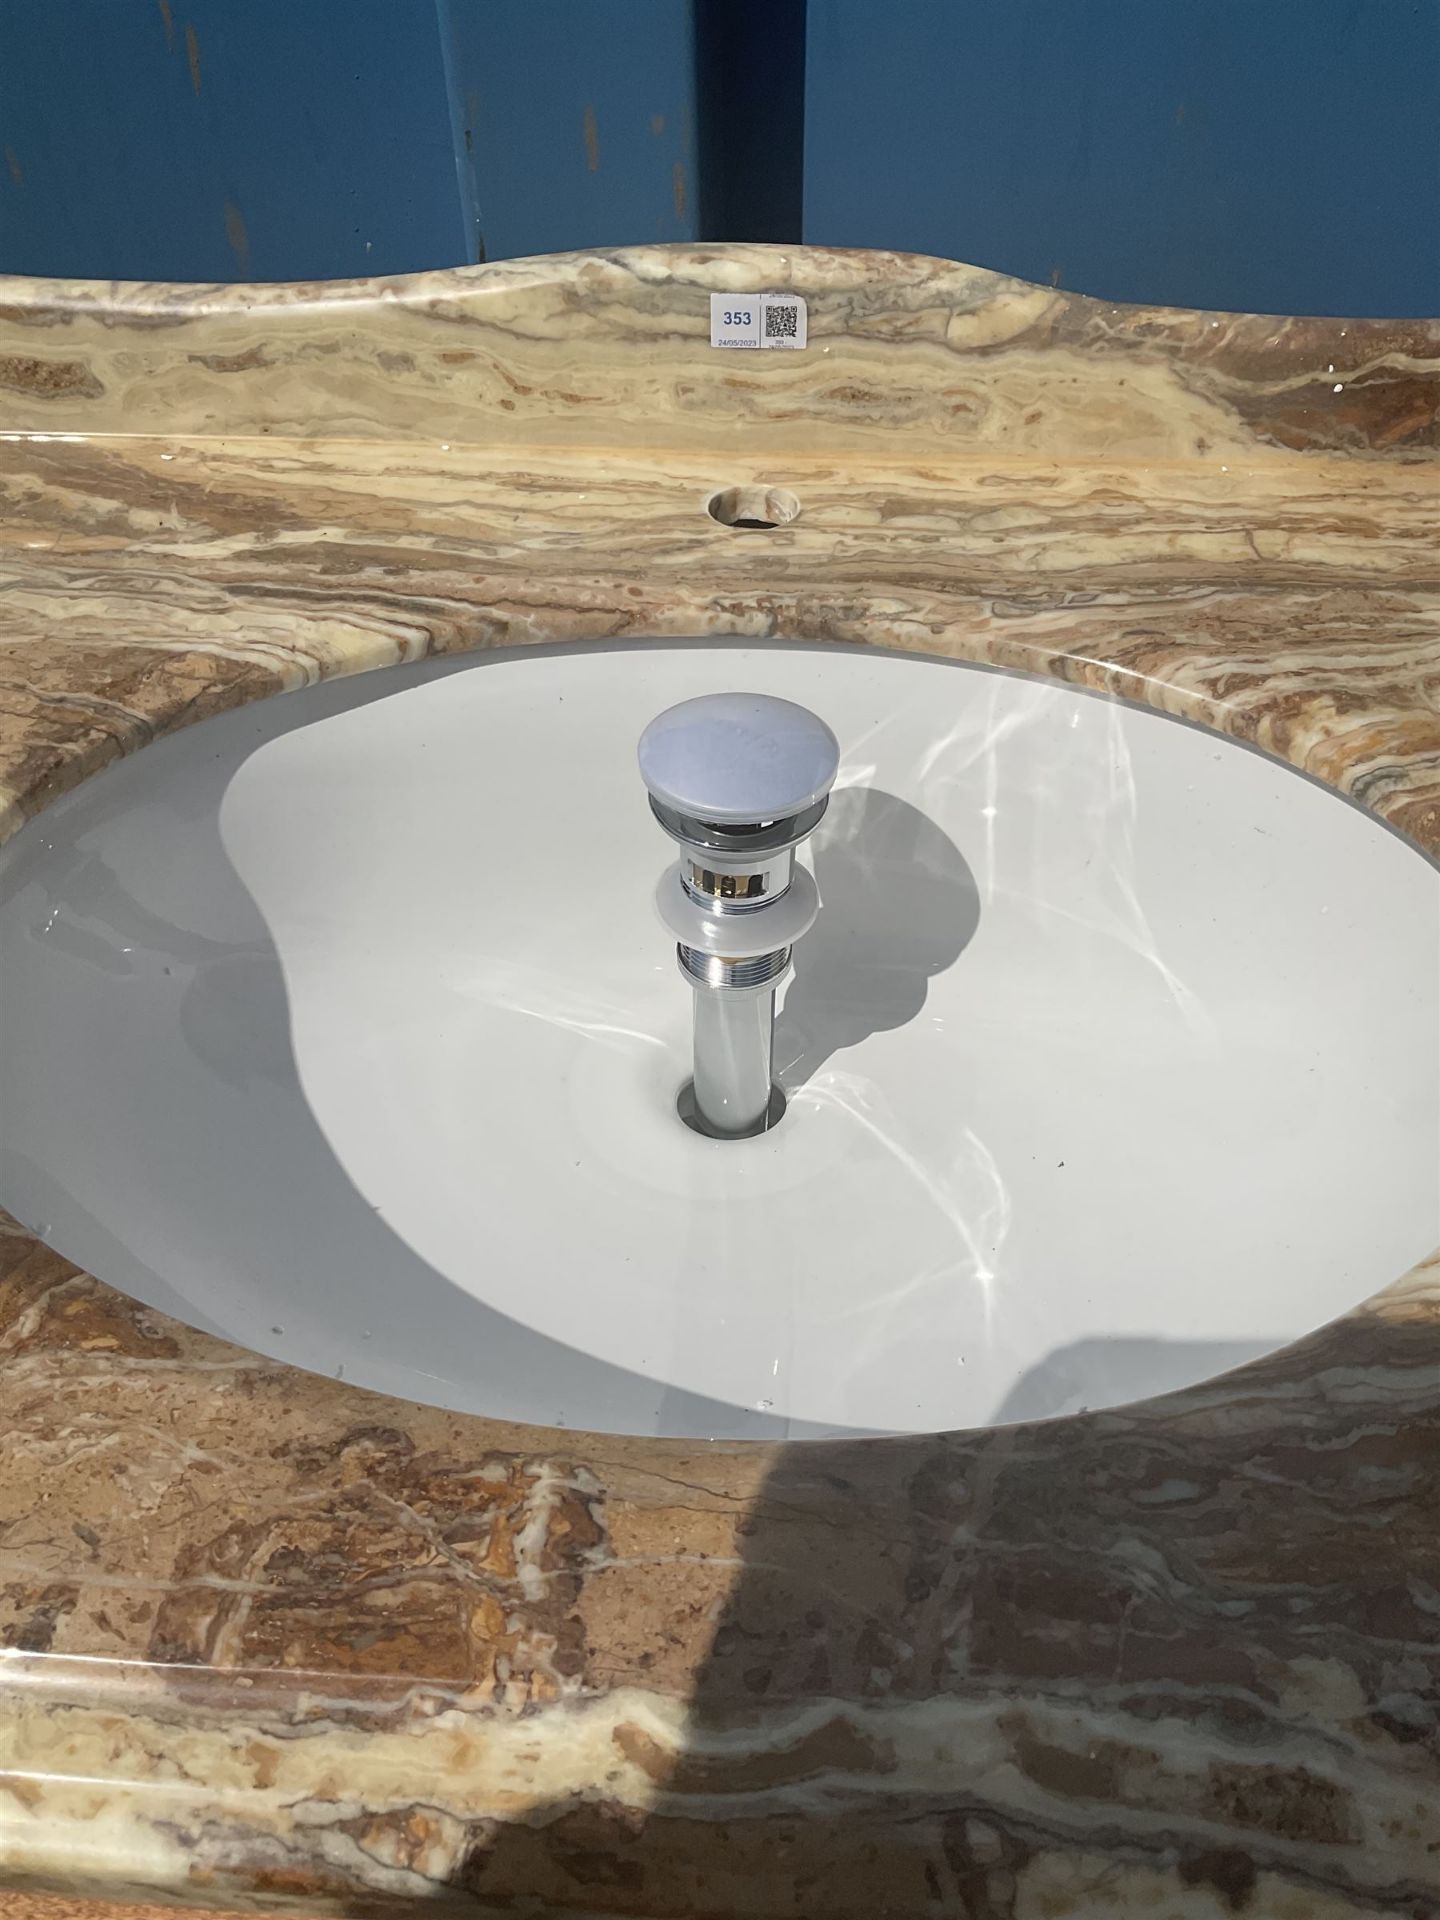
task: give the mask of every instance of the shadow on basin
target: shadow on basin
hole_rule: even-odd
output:
[[[1057,1349],[1015,1380],[990,1418],[994,1424],[1023,1423],[1088,1412],[1093,1406],[1116,1407],[1138,1397],[1153,1399],[1230,1372],[1277,1350],[1283,1340],[1209,1341],[1119,1336],[1102,1339],[1085,1339]]]
[[[268,1786],[257,1824],[275,1886],[362,1900],[382,1887],[447,1912],[819,1920],[937,1920],[1113,1910],[1106,1879],[1154,1876],[1142,1898],[1238,1912],[1260,1872],[1289,1873],[1303,1848],[1304,1888],[1350,1886],[1344,1847],[1314,1844],[1319,1775],[1294,1766],[1235,1767],[1235,1747],[1324,1741],[1308,1613],[1321,1605],[1315,1570],[1410,1629],[1381,1530],[1367,1523],[1358,1565],[1326,1478],[1300,1490],[1256,1417],[1222,1419],[1204,1386],[1161,1405],[966,1433],[762,1448],[512,1433],[524,1499],[503,1510],[469,1440],[415,1463],[399,1430],[369,1425],[318,1446],[279,1517],[266,1511],[237,1578],[236,1483],[187,1547],[180,1596],[212,1586],[235,1606],[231,1658],[352,1675],[357,1696],[388,1643],[405,1693],[391,1732],[414,1732],[416,1755],[373,1791],[363,1774],[369,1728],[350,1736],[356,1777],[298,1789],[289,1829]],[[260,1090],[252,1125],[218,1164],[204,1138],[174,1135],[173,1192],[206,1180],[236,1252],[235,1287],[243,1309],[245,1258],[296,1276],[285,1344],[230,1321],[231,1336],[317,1366],[331,1317],[392,1291],[437,1314],[459,1372],[482,1347],[502,1382],[597,1364],[454,1291],[380,1219],[340,1166],[303,1098],[278,955],[216,836],[200,850],[221,940],[163,918],[103,864],[71,877],[75,912],[47,932],[46,965],[79,981],[165,953],[187,973],[172,1062],[156,1062],[156,1085],[196,1063],[238,1095]],[[931,979],[960,956],[979,924],[976,885],[956,847],[924,815],[888,793],[847,790],[815,855],[825,905],[788,998],[777,1057],[796,1084],[844,1049],[921,1014]],[[1122,1339],[1062,1348],[1014,1386],[993,1419],[1023,1422],[1065,1398],[1102,1399],[1163,1343]],[[65,1252],[144,1298],[157,1298],[157,1279],[90,1217]],[[256,717],[297,725],[390,688],[343,682]],[[1253,1357],[1246,1343],[1172,1344],[1178,1375],[1220,1372]],[[176,1844],[202,1846],[223,1816],[186,1774]],[[145,1112],[130,1139],[108,1143],[114,1179],[144,1181]],[[633,1396],[668,1391],[610,1368],[615,1423],[643,1418]],[[1385,1455],[1359,1462],[1368,1513],[1386,1514]],[[666,1413],[725,1433],[735,1410],[698,1403]],[[456,1758],[426,1770],[442,1697]],[[276,1754],[300,1751],[305,1727],[277,1708]],[[1276,1687],[1298,1651],[1312,1656],[1289,1705]],[[749,1415],[744,1434],[778,1438],[786,1423]],[[1293,1454],[1306,1443],[1304,1408],[1271,1416],[1294,1422]],[[303,1275],[322,1291],[302,1330]],[[427,1393],[433,1382],[395,1377],[389,1390]],[[195,1302],[161,1297],[165,1309],[195,1321]],[[530,1558],[520,1579],[511,1549],[523,1530]]]
[[[929,981],[954,963],[974,936],[980,917],[979,892],[973,873],[951,838],[919,808],[882,788],[854,787],[836,791],[813,843],[814,868],[822,903],[816,925],[796,948],[795,973],[775,1028],[775,1074],[788,1089],[805,1084],[835,1053],[912,1021],[925,1007]]]
[[[281,959],[263,915],[228,857],[219,828],[221,800],[236,765],[268,740],[475,663],[428,662],[398,683],[391,675],[336,681],[158,742],[145,757],[101,776],[123,795],[138,766],[146,779],[143,808],[103,855],[87,830],[88,810],[59,806],[31,857],[22,844],[11,854],[5,893],[26,920],[6,994],[32,1017],[6,1029],[7,1088],[21,1088],[47,1152],[0,1136],[0,1202],[68,1259],[164,1313],[295,1366],[345,1377],[335,1333],[344,1328],[346,1360],[405,1303],[412,1331],[408,1353],[391,1352],[383,1333],[362,1350],[365,1386],[503,1420],[533,1419],[536,1379],[558,1423],[623,1433],[686,1429],[722,1439],[781,1440],[825,1431],[812,1423],[720,1400],[587,1353],[498,1309],[453,1283],[399,1236],[349,1176],[309,1103],[294,1046],[290,999]],[[128,1127],[97,1142],[46,1072],[43,1032],[97,1033],[91,1051],[127,1077]],[[92,1009],[101,993],[118,995],[129,1016],[94,1025]]]

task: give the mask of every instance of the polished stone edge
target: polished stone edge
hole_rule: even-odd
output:
[[[647,247],[516,260],[387,280],[219,287],[0,280],[0,431],[338,434],[501,445],[714,447],[749,440],[841,455],[889,446],[910,458],[996,454],[1209,460],[1320,451],[1407,460],[1440,458],[1440,320],[1330,320],[1124,306],[910,254],[738,245]],[[731,353],[709,347],[709,294],[770,288],[801,292],[810,304],[810,345],[802,353]]]

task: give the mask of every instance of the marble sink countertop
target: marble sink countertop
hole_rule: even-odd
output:
[[[776,1447],[712,1446],[513,1427],[389,1400],[230,1348],[128,1301],[0,1217],[0,1885],[166,1893],[201,1901],[355,1913],[435,1899],[464,1908],[649,1916],[1265,1916],[1440,1915],[1440,1256],[1308,1340],[1212,1384],[1136,1408],[981,1433]],[[880,645],[1010,666],[1133,697],[1259,743],[1440,853],[1440,322],[1306,321],[1124,309],[908,256],[708,247],[562,258],[343,287],[199,289],[0,284],[0,835],[160,732],[317,678],[469,647],[707,632]],[[708,347],[709,293],[795,288],[810,302],[806,352],[738,355]],[[768,534],[734,531],[705,511],[719,488],[788,487],[801,514]]]

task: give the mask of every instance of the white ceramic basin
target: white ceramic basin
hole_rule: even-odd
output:
[[[972,668],[854,651],[673,643],[627,649],[493,655],[333,684],[192,729],[113,769],[46,813],[0,857],[0,1200],[70,1259],[155,1306],[297,1364],[459,1409],[615,1431],[756,1436],[953,1427],[1095,1408],[1197,1381],[1294,1339],[1393,1279],[1440,1241],[1440,876],[1388,830],[1290,770],[1205,732],[1090,695]],[[720,1143],[689,1132],[674,1110],[688,1068],[690,1001],[651,901],[671,848],[649,817],[633,754],[643,724],[675,700],[727,687],[775,692],[818,710],[844,748],[839,790],[809,852],[824,903],[780,1012],[776,1054],[790,1109],[768,1137]]]

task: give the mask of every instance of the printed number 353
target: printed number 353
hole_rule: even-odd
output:
[[[748,326],[752,324],[752,314],[750,310],[725,311],[723,318],[723,323],[728,326]]]

